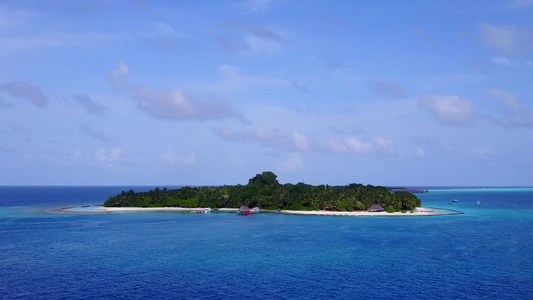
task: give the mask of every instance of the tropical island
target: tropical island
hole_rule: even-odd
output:
[[[320,211],[341,212],[367,211],[372,207],[380,207],[390,213],[413,211],[422,204],[419,198],[407,191],[394,191],[382,186],[351,184],[344,186],[337,186],[321,185],[315,186],[303,183],[293,184],[280,184],[275,174],[271,172],[264,172],[251,178],[247,185],[228,185],[220,186],[184,187],[177,189],[158,188],[145,192],[123,191],[119,194],[108,198],[103,205],[104,208],[191,208],[206,207],[216,209],[244,207],[256,207],[270,211],[280,210],[306,212]]]

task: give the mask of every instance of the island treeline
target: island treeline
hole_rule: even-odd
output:
[[[323,185],[315,186],[302,183],[294,184],[280,184],[275,174],[271,172],[264,172],[250,179],[247,185],[227,185],[215,187],[184,187],[177,189],[157,188],[148,192],[135,192],[131,190],[109,198],[103,205],[107,207],[196,207],[227,208],[245,206],[273,210],[281,209],[298,210],[321,210],[344,211],[365,210],[374,204],[379,204],[390,210],[411,210],[421,205],[421,201],[414,195],[405,191],[391,193],[387,187],[357,184],[352,184],[345,186],[335,186]]]

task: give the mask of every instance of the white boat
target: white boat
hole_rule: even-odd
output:
[[[207,213],[211,212],[211,208],[201,208],[199,209],[191,210],[191,213]]]

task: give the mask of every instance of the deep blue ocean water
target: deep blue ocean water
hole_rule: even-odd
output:
[[[100,205],[110,196],[133,187],[0,187],[0,299],[318,299],[533,299],[533,189],[438,189],[419,195],[424,206],[456,209],[465,213],[461,215],[398,218],[273,215],[265,214],[238,216],[233,213],[196,214],[169,212],[127,212],[104,214],[73,214],[57,213],[55,209],[67,206]],[[139,187],[134,190],[148,190],[150,187]],[[453,198],[459,202],[449,204]]]

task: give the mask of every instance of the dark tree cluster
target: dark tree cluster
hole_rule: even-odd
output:
[[[131,190],[109,198],[103,205],[107,207],[196,207],[227,208],[244,206],[275,210],[279,209],[302,210],[320,210],[343,211],[365,210],[374,204],[379,204],[384,207],[398,211],[403,210],[411,210],[421,205],[421,201],[414,195],[408,192],[396,192],[392,194],[386,187],[378,186],[355,184],[344,186],[335,186],[323,185],[315,186],[302,183],[294,184],[280,184],[277,180],[277,176],[271,172],[264,172],[250,179],[247,185],[227,185],[216,187],[185,187],[178,189],[161,189],[157,188],[148,192],[142,192],[136,193]]]

